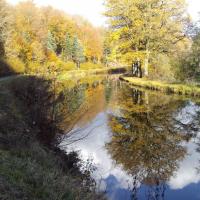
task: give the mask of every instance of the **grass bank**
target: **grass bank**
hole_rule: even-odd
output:
[[[130,77],[125,77],[121,76],[120,79],[127,82],[131,85],[139,87],[142,87],[147,89],[160,91],[162,92],[169,93],[167,94],[173,93],[181,95],[199,96],[200,96],[200,87],[195,85],[181,84],[177,84],[167,83],[159,81],[155,81],[143,79]]]
[[[35,79],[35,77],[28,77],[18,76],[20,77],[11,78],[0,82],[0,159],[0,199],[5,200],[9,199],[16,200],[34,199],[35,200],[76,200],[83,199],[90,200],[103,199],[102,195],[95,194],[94,183],[89,174],[89,169],[87,168],[80,172],[80,167],[84,166],[79,159],[75,152],[67,155],[50,142],[53,136],[51,131],[56,129],[52,124],[48,114],[49,102],[45,102],[51,96],[46,90],[48,85],[42,85],[44,81]]]
[[[61,76],[60,74],[59,79],[63,80],[65,79],[76,78],[78,78],[76,77],[81,78],[92,75],[110,74],[117,73],[123,73],[127,70],[125,68],[121,67],[107,67],[109,68],[104,67],[102,68],[90,69],[86,69],[72,70],[65,72],[61,73]]]

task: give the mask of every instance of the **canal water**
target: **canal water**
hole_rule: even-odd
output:
[[[105,192],[108,199],[113,200],[155,200],[189,200],[196,200],[200,199],[200,100],[183,96],[162,94],[158,92],[144,90],[128,86],[127,84],[120,81],[117,76],[111,76],[107,77],[98,77],[88,80],[80,80],[74,85],[69,88],[70,95],[67,100],[71,114],[67,122],[70,126],[67,130],[60,145],[66,152],[77,151],[82,161],[86,162],[90,161],[93,167],[92,174],[97,186],[97,190]]]

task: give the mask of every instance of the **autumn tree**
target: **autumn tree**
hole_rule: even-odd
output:
[[[86,58],[87,61],[90,61],[94,63],[99,62],[100,62],[103,56],[103,43],[104,37],[103,39],[104,34],[104,30],[102,28],[98,28],[91,26],[93,25],[86,20],[80,17],[76,17],[75,19],[77,23],[78,26],[77,31],[77,35],[81,41],[84,48],[84,54]]]
[[[168,53],[173,50],[174,45],[185,37],[184,30],[184,26],[187,21],[186,8],[184,0],[151,0],[147,1],[143,0],[106,0],[106,6],[107,10],[105,14],[109,19],[110,26],[112,30],[112,34],[116,41],[118,41],[118,48],[122,58],[126,60],[126,62],[133,63],[135,59],[139,59],[143,61],[144,65],[144,71],[146,76],[148,76],[149,70],[149,61],[151,57],[154,53]]]
[[[49,6],[47,7],[39,7],[31,0],[21,2],[15,6],[7,6],[4,0],[0,0],[0,55],[2,56],[6,55],[7,60],[18,68],[19,64],[22,66],[20,72],[33,73],[43,70],[45,71],[48,66],[52,64],[59,66],[60,68],[68,70],[75,66],[71,63],[66,63],[69,61],[74,61],[79,69],[80,63],[85,61],[96,62],[100,62],[103,54],[103,43],[102,30],[91,25],[88,21],[83,19],[80,17],[77,19],[59,10],[57,10]]]
[[[12,33],[10,34],[9,41],[7,44],[6,48],[6,52],[9,57],[17,57],[21,59],[24,63],[28,63],[32,61],[38,60],[42,60],[44,56],[42,38],[41,40],[38,34],[40,29],[40,19],[39,10],[32,1],[26,1],[28,2],[23,2],[14,7],[12,11],[13,22],[12,25]]]

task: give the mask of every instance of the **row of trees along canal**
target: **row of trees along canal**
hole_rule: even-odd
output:
[[[130,0],[106,0],[106,15],[109,19],[110,31],[109,30],[107,41],[111,44],[113,57],[118,60],[135,66],[136,76],[142,77],[142,69],[145,76],[159,77],[168,76],[169,79],[176,75],[183,78],[196,78],[199,72],[200,60],[199,61],[200,53],[199,48],[196,47],[199,43],[200,34],[199,27],[192,24],[191,19],[187,12],[187,8],[185,0],[169,0],[165,1],[161,0],[151,0],[147,1],[143,0],[138,0],[134,1]]]

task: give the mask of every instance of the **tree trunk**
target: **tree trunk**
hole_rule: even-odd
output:
[[[146,50],[146,54],[144,62],[144,75],[147,77],[149,74],[149,59],[150,53],[148,49]]]
[[[142,67],[140,62],[138,68],[139,68],[138,71],[139,69],[138,77],[141,78],[142,78],[143,74],[142,76]]]
[[[77,69],[80,69],[80,62],[78,61],[77,60],[76,65]]]

